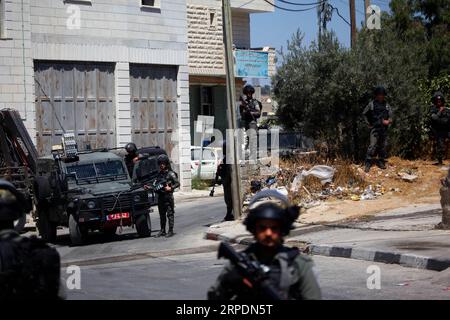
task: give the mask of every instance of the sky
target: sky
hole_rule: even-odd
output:
[[[305,12],[288,12],[275,8],[275,11],[271,13],[259,13],[251,15],[251,47],[263,47],[267,46],[276,48],[278,51],[281,47],[286,48],[286,44],[294,32],[298,29],[306,35],[304,39],[306,46],[312,41],[317,39],[318,30],[317,21],[317,9],[313,9]],[[334,30],[339,39],[344,46],[350,47],[350,26],[340,18],[334,10],[331,22],[328,25],[328,29]],[[349,0],[329,0],[329,4],[338,9],[340,14],[349,22]],[[356,0],[356,15],[357,27],[360,28],[364,19],[364,0]],[[389,11],[389,0],[371,0],[371,4],[378,5],[382,11]],[[276,0],[275,5],[287,8],[299,9],[308,8],[314,6],[294,6]],[[285,1],[300,3],[313,3],[319,0],[287,0]]]

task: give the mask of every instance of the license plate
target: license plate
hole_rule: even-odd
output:
[[[116,220],[125,219],[130,217],[130,215],[127,211],[126,213],[121,213],[111,214],[107,215],[106,219],[107,221]]]

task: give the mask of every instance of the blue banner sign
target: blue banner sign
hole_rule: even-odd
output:
[[[255,51],[247,50],[234,50],[235,64],[235,77],[250,78],[269,78],[268,68],[269,64],[268,52]]]

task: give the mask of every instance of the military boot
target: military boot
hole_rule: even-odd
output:
[[[157,237],[161,237],[166,236],[166,234],[165,230],[160,230],[160,232],[155,236]]]
[[[377,161],[377,166],[381,169],[383,170],[386,169],[385,160],[381,160],[381,159]]]
[[[166,237],[170,237],[174,236],[174,233],[172,229],[169,229],[169,230]]]

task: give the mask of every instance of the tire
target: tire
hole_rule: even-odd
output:
[[[150,237],[151,235],[151,224],[150,217],[148,213],[138,215],[135,221],[136,229],[139,236],[140,237]]]
[[[37,225],[39,233],[41,237],[45,242],[54,243],[56,242],[57,234],[57,223],[50,221],[48,211],[44,209],[40,209],[38,212],[38,218]]]
[[[27,219],[25,212],[19,219],[14,221],[14,230],[19,233],[21,233],[23,230],[25,226]]]
[[[82,227],[74,217],[72,214],[69,217],[69,230],[71,242],[74,245],[81,245],[85,242],[87,237],[88,231]]]

